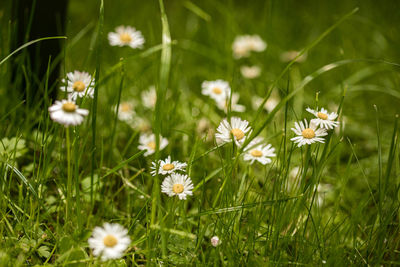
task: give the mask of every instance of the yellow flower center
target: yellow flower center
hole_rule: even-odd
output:
[[[122,103],[120,107],[121,107],[121,111],[124,112],[129,112],[131,109],[131,107],[129,103]]]
[[[132,38],[130,34],[126,33],[123,33],[119,35],[120,39],[121,42],[127,44],[125,43],[130,43],[132,40]]]
[[[77,92],[81,92],[85,90],[85,84],[81,81],[77,81],[75,82],[74,82],[73,86],[73,90]]]
[[[156,148],[156,143],[152,141],[147,144],[147,145],[150,149],[155,150]]]
[[[218,87],[215,87],[212,89],[213,93],[220,95],[218,94],[222,94],[222,90]]]
[[[183,192],[184,190],[184,186],[181,184],[174,184],[172,189],[174,193],[179,194]]]
[[[237,128],[235,128],[231,130],[231,132],[237,140],[241,140],[245,135],[243,131]]]
[[[310,129],[311,128],[307,128],[302,131],[302,135],[304,138],[311,139],[315,137],[315,133],[314,130]]]
[[[62,109],[66,112],[75,112],[76,110],[76,105],[73,103],[71,102],[67,102],[62,105]]]
[[[251,155],[254,157],[261,157],[263,155],[262,151],[255,149],[251,151]]]
[[[167,163],[169,164],[164,164],[162,168],[163,170],[167,171],[171,170],[175,168],[174,164],[171,164]]]
[[[104,245],[107,247],[114,247],[118,242],[115,236],[108,234],[110,235],[105,236],[103,240]]]
[[[328,118],[328,115],[321,112],[318,112],[317,115],[320,119],[325,120],[329,119]]]

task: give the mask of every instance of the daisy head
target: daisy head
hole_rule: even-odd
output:
[[[148,90],[144,91],[141,93],[141,97],[143,105],[144,106],[147,108],[152,109],[154,108],[156,104],[157,96],[156,89],[154,85],[151,85]]]
[[[141,32],[136,30],[134,27],[126,26],[120,26],[116,28],[115,32],[110,32],[108,35],[108,39],[109,41],[111,46],[118,46],[120,47],[125,46],[129,46],[132,48],[143,48],[143,44],[145,43],[145,40]]]
[[[92,236],[88,241],[90,248],[92,249],[95,256],[101,256],[101,259],[104,261],[111,259],[117,259],[122,257],[124,252],[129,245],[131,241],[128,235],[128,231],[121,225],[117,224],[104,223],[103,227],[95,227],[93,231]]]
[[[305,119],[303,124],[303,121],[297,122],[295,122],[295,128],[290,129],[298,136],[291,138],[291,141],[293,141],[298,144],[297,146],[299,147],[307,144],[309,145],[316,142],[324,143],[324,138],[321,137],[328,135],[327,134],[326,129],[322,128],[318,128],[318,127],[312,120],[309,125],[306,119]]]
[[[257,161],[263,165],[265,165],[272,162],[271,157],[275,157],[277,155],[274,153],[275,149],[269,144],[264,144],[262,143],[263,139],[261,138],[254,138],[256,139],[252,140],[246,148],[244,156],[244,161],[250,161],[251,165],[252,164],[256,161]]]
[[[75,71],[73,72],[69,72],[67,75],[67,80],[66,82],[64,78],[63,81],[66,85],[61,86],[60,89],[67,92],[68,93],[68,97],[74,100],[75,100],[79,97],[81,98],[87,96],[91,98],[95,97],[94,96],[94,80],[90,74],[86,72]]]
[[[192,195],[192,189],[194,188],[191,179],[186,175],[181,174],[177,173],[172,173],[171,175],[165,178],[161,186],[162,192],[167,194],[168,196],[172,197],[176,195],[182,200],[183,199],[185,200],[187,195]]]
[[[145,133],[140,135],[139,142],[140,143],[138,147],[141,150],[145,150],[144,156],[147,156],[152,154],[155,153],[156,147],[156,138],[154,134],[145,134]],[[167,139],[160,136],[160,141],[159,150],[161,150],[165,148],[168,144],[168,140]]]
[[[220,245],[221,243],[221,241],[218,236],[213,236],[210,241],[211,241],[212,246],[216,247]]]
[[[171,161],[171,157],[169,156],[164,160],[159,160],[159,164],[158,171],[159,174],[165,175],[173,173],[177,171],[181,171],[185,169],[187,165],[186,163],[182,163],[178,161]],[[156,162],[152,162],[152,166],[151,168],[153,171],[151,173],[154,177],[157,173],[157,166]]]
[[[85,115],[86,117],[89,113],[89,111],[85,109],[80,109],[73,100],[63,100],[59,101],[55,101],[53,105],[49,107],[50,118],[55,121],[67,127],[71,125],[78,125],[82,123]]]
[[[230,95],[231,89],[228,82],[223,80],[217,80],[213,81],[204,81],[202,84],[202,94],[210,97],[216,101],[216,102],[225,101]]]
[[[244,105],[242,105],[238,104],[238,103],[240,96],[238,93],[232,93],[231,102],[231,111],[236,112],[244,112],[246,108]],[[229,95],[226,100],[222,100],[218,102],[217,103],[217,107],[222,110],[226,113],[228,112],[228,108],[230,99]]]
[[[248,121],[240,119],[241,118],[236,117],[232,117],[229,123],[227,119],[223,120],[218,127],[215,136],[218,142],[221,143],[228,143],[232,141],[232,137],[237,146],[241,146],[244,142],[246,138],[251,132],[251,128],[249,125]]]
[[[253,79],[258,77],[261,73],[261,68],[257,66],[241,66],[240,70],[243,77],[249,79]]]
[[[316,124],[316,125],[326,129],[332,129],[338,126],[340,122],[335,121],[338,116],[338,114],[334,112],[328,113],[327,109],[322,108],[319,110],[314,110],[310,108],[305,109],[316,117],[316,118],[311,120]]]
[[[130,101],[122,101],[118,107],[118,118],[119,120],[127,122],[132,121],[135,115],[134,106],[132,102]]]
[[[234,58],[238,59],[244,57],[248,57],[250,56],[250,52],[254,51],[255,52],[261,52],[265,50],[267,46],[267,44],[257,35],[244,35],[240,36],[237,36],[234,41],[232,46],[233,54]]]

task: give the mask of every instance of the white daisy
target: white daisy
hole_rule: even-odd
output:
[[[292,51],[287,51],[281,54],[280,58],[282,62],[289,62],[293,60],[298,56],[300,52],[298,51],[290,50]],[[295,62],[302,63],[300,62],[304,62],[307,58],[307,54],[305,53],[298,58],[297,58]]]
[[[136,113],[135,114],[133,103],[130,101],[124,101],[120,103],[118,107],[118,118],[119,120],[127,122],[132,121]]]
[[[244,112],[246,108],[244,105],[241,105],[237,103],[239,100],[240,96],[238,93],[234,93],[232,94],[231,103],[231,111],[236,112]],[[217,102],[217,107],[220,109],[225,111],[226,114],[228,110],[229,100],[229,95],[226,100],[221,101]]]
[[[89,111],[85,109],[80,109],[75,103],[75,101],[71,100],[65,100],[57,101],[57,99],[53,105],[49,107],[50,117],[53,120],[59,123],[64,125],[66,127],[70,125],[78,125],[82,123],[85,115],[86,117],[89,113]]]
[[[91,98],[95,97],[94,96],[94,85],[95,81],[94,80],[89,73],[77,71],[72,72],[67,73],[67,82],[63,78],[62,82],[67,83],[65,87],[65,85],[60,87],[60,89],[69,93],[68,97],[76,101],[77,97],[83,97],[87,96]]]
[[[317,125],[311,121],[309,125],[308,124],[307,120],[305,118],[304,123],[304,125],[302,121],[298,122],[295,122],[295,128],[291,128],[292,132],[293,130],[297,136],[290,139],[292,141],[293,141],[298,144],[298,147],[308,144],[310,145],[311,144],[317,142],[324,143],[324,138],[321,137],[327,135],[326,129],[322,128],[317,129]]]
[[[244,156],[244,161],[248,161],[252,164],[256,161],[260,162],[263,165],[267,165],[265,164],[271,163],[272,160],[269,158],[277,156],[274,152],[276,150],[269,144],[262,144],[263,139],[261,138],[255,138],[255,139],[251,141],[247,147]]]
[[[120,47],[125,46],[129,46],[132,48],[143,48],[143,44],[145,43],[145,40],[141,32],[136,30],[134,27],[128,26],[120,26],[116,28],[116,32],[110,32],[108,35],[108,39],[110,43],[111,46],[118,46]]]
[[[318,108],[317,110],[310,109],[312,108],[307,108],[306,110],[311,113],[318,118],[310,120],[316,124],[316,125],[326,129],[332,129],[338,126],[340,123],[334,120],[338,117],[338,114],[334,112],[328,113],[327,109],[321,108],[318,112]]]
[[[141,95],[142,102],[143,106],[147,108],[152,109],[154,108],[156,104],[157,96],[156,89],[154,85],[151,85],[148,90],[142,92]]]
[[[270,112],[279,104],[280,100],[280,98],[279,97],[274,95],[275,94],[271,94],[271,95],[267,100],[264,105],[264,109]],[[256,95],[255,94],[252,98],[252,106],[254,110],[257,110],[261,104],[263,100],[263,98]]]
[[[241,66],[240,70],[242,75],[246,78],[249,79],[253,79],[259,77],[261,73],[261,68],[257,66]]]
[[[137,147],[141,150],[146,150],[146,152],[144,154],[145,157],[154,153],[156,149],[156,139],[154,134],[141,134],[139,140],[140,145]],[[165,148],[168,144],[168,140],[167,139],[160,136],[160,141],[159,150],[161,150]]]
[[[162,192],[167,194],[167,195],[171,197],[177,195],[181,200],[186,198],[187,195],[193,195],[192,190],[194,187],[190,178],[186,175],[181,174],[177,173],[172,173],[171,175],[165,178],[161,186]]]
[[[228,143],[232,141],[232,135],[236,145],[241,146],[244,142],[246,138],[246,134],[250,134],[251,130],[251,127],[247,125],[249,125],[248,121],[244,120],[239,119],[241,118],[236,117],[232,117],[231,119],[231,123],[229,123],[227,119],[224,119],[220,124],[217,129],[217,134],[216,132],[215,136],[217,140],[220,144],[224,143]]]
[[[267,44],[257,35],[244,35],[242,36],[237,36],[234,41],[232,46],[233,54],[234,58],[238,59],[244,57],[249,57],[251,51],[260,52],[265,50],[267,46]]]
[[[122,257],[125,251],[129,245],[131,241],[128,235],[128,231],[122,226],[118,224],[114,224],[104,223],[103,227],[95,227],[92,234],[92,237],[88,239],[89,246],[93,251],[94,256],[100,256],[103,261],[110,259],[117,259]]]
[[[218,236],[213,236],[210,241],[211,241],[212,246],[216,247],[220,245],[221,243],[221,241]]]
[[[183,170],[185,169],[187,165],[186,163],[182,163],[178,161],[172,161],[171,163],[171,157],[169,156],[164,160],[159,160],[159,166],[158,173],[164,175],[170,174],[175,172],[179,170]],[[156,162],[152,162],[153,167],[152,165],[151,169],[154,170],[150,173],[154,176],[155,176],[157,172],[156,173],[157,166]]]
[[[209,96],[217,102],[224,101],[227,99],[231,92],[231,89],[228,82],[223,80],[216,80],[214,81],[204,81],[202,84],[202,94],[205,95]]]

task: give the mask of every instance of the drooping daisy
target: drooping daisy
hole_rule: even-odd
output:
[[[266,144],[260,143],[263,141],[262,138],[256,138],[250,142],[246,149],[244,156],[244,161],[248,161],[252,164],[256,161],[260,162],[263,165],[265,165],[272,162],[271,157],[275,157],[277,155],[274,153],[275,149],[270,144]]]
[[[167,194],[168,196],[172,197],[176,195],[182,200],[183,199],[185,200],[187,195],[193,195],[192,190],[194,187],[191,180],[187,175],[176,173],[172,173],[171,175],[165,178],[161,186],[162,192]]]
[[[312,108],[307,108],[306,110],[311,113],[318,118],[310,120],[316,124],[316,125],[326,129],[332,129],[338,126],[340,123],[334,120],[338,117],[338,114],[334,112],[328,113],[327,109],[321,108],[318,112],[318,108],[317,110],[310,109]]]
[[[135,115],[134,106],[132,102],[130,101],[124,101],[122,102],[121,102],[118,108],[118,119],[122,121],[128,122],[132,121]]]
[[[231,89],[228,82],[223,80],[216,80],[214,81],[204,81],[202,84],[202,94],[205,95],[209,96],[217,102],[224,101],[227,99],[231,92]]]
[[[89,246],[93,251],[94,256],[101,256],[101,259],[104,261],[111,259],[117,259],[122,257],[125,251],[129,245],[131,241],[128,235],[128,231],[121,225],[117,224],[104,223],[103,227],[95,227],[93,231],[92,237],[88,239]]]
[[[238,93],[234,93],[232,94],[231,103],[231,111],[238,112],[244,112],[246,108],[244,105],[241,105],[237,103],[239,100],[240,96]],[[217,102],[217,107],[220,109],[225,111],[226,114],[228,111],[229,99],[229,95],[226,100]]]
[[[71,100],[63,100],[59,101],[57,99],[53,105],[49,107],[50,117],[53,120],[59,123],[64,125],[66,127],[70,125],[78,125],[82,123],[85,115],[86,117],[89,113],[89,111],[85,109],[80,109],[75,103],[75,101]]]
[[[120,47],[125,46],[129,46],[132,48],[143,48],[143,44],[145,43],[145,40],[141,32],[136,30],[134,27],[128,26],[119,26],[114,30],[117,32],[110,32],[108,35],[108,39],[110,43],[111,46],[118,46]]]
[[[298,144],[297,146],[299,147],[304,145],[309,144],[309,145],[316,142],[324,143],[324,138],[321,137],[327,135],[326,129],[322,128],[318,128],[318,127],[312,120],[309,125],[306,119],[305,119],[303,124],[303,121],[297,122],[295,122],[295,128],[291,128],[291,129],[297,136],[290,139],[292,141],[293,141]]]
[[[138,147],[141,150],[146,150],[146,152],[144,154],[145,157],[154,153],[156,149],[156,139],[154,134],[141,134],[139,139],[139,143],[140,143]],[[159,150],[161,150],[165,148],[168,144],[168,140],[167,139],[160,136],[160,141]]]
[[[184,170],[185,169],[187,165],[186,163],[182,163],[178,161],[171,161],[171,157],[169,156],[164,160],[159,160],[159,164],[158,173],[164,175],[170,174],[180,170]],[[156,175],[157,171],[156,172],[157,166],[156,162],[152,162],[152,166],[151,169],[154,170],[150,173],[154,176]]]
[[[64,80],[66,79],[61,80],[65,83],[66,81],[66,86],[64,85],[59,88],[62,90],[68,92],[68,97],[75,101],[78,97],[82,97],[80,98],[87,96],[91,98],[95,97],[94,96],[94,84],[95,82],[93,77],[89,74],[90,73],[77,71],[76,70],[73,72],[69,72],[67,75],[67,81]]]
[[[264,51],[266,49],[267,45],[258,35],[244,35],[240,36],[237,36],[234,41],[232,45],[233,55],[235,59],[238,59],[244,57],[249,57],[251,52],[253,51],[258,52]]]
[[[147,108],[152,109],[154,108],[156,104],[157,96],[156,89],[154,85],[151,85],[148,90],[142,92],[141,95],[142,102],[143,106]]]
[[[247,66],[244,65],[243,67],[242,65],[240,69],[242,76],[248,79],[253,79],[258,77],[261,73],[261,68],[257,66]]]
[[[230,124],[227,119],[224,119],[220,124],[217,129],[217,133],[215,135],[216,138],[219,143],[227,143],[232,142],[232,135],[236,145],[241,146],[244,142],[248,133],[249,135],[251,131],[251,127],[249,125],[248,121],[244,120],[239,119],[241,118],[236,117],[232,117]]]
[[[220,245],[221,243],[221,241],[218,236],[213,236],[210,241],[211,241],[212,246],[216,247]]]

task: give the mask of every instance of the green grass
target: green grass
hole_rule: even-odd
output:
[[[46,78],[39,80],[27,66],[26,45],[36,46],[62,37],[49,36],[28,42],[16,52],[8,48],[16,26],[8,23],[11,0],[0,4],[0,168],[1,172],[0,191],[0,266],[50,265],[59,266],[135,266],[139,265],[192,266],[285,266],[289,265],[328,266],[368,265],[375,266],[400,265],[399,209],[400,170],[398,117],[400,102],[399,49],[400,40],[398,2],[354,1],[215,1],[103,1],[71,1],[69,5],[65,49],[55,60],[45,60],[50,74],[56,61],[62,61],[61,79],[65,73],[75,70],[88,71],[96,80],[95,98],[80,101],[79,105],[91,111],[81,126],[66,128],[50,120],[47,108],[55,101],[46,93],[57,89],[60,100],[65,97],[60,89],[61,83],[49,84]],[[231,144],[217,147],[213,135],[221,120],[226,117],[238,116],[249,121],[253,129],[251,137],[262,136],[276,149],[277,156],[267,165],[242,161],[243,150]],[[319,106],[339,113],[340,128],[329,132],[325,143],[298,148],[291,142],[293,122],[312,117],[304,108]],[[103,263],[93,256],[87,241],[95,227],[105,222],[119,223],[128,229],[132,242],[122,259]],[[194,184],[193,195],[182,201],[160,192],[163,176],[151,176],[151,162],[168,157],[188,163],[187,172]],[[220,111],[211,99],[201,94],[201,82],[216,79],[228,80],[233,91],[240,94],[239,103],[247,106],[244,113]],[[109,46],[106,34],[119,25],[131,25],[142,32],[146,41],[142,50]],[[266,51],[238,60],[233,59],[231,46],[235,37],[242,34],[259,34],[268,44]],[[135,99],[135,112],[147,125],[131,126],[117,118],[114,108],[127,99]],[[139,136],[147,127],[156,134],[156,153],[147,157],[137,148]],[[267,101],[272,96],[279,96],[280,102],[273,111],[267,112],[261,107],[252,108],[252,98],[255,94]],[[152,85],[156,88],[157,102],[154,110],[144,107],[140,95]],[[308,55],[305,62],[281,62],[280,55],[287,50],[298,50]],[[241,65],[259,65],[262,69],[262,75],[254,80],[244,79],[240,72]],[[11,80],[11,62],[18,64],[18,77],[16,81]],[[209,242],[215,234],[223,243],[215,249]],[[160,136],[168,138],[169,145],[160,151]],[[23,98],[18,88],[24,80],[27,98]],[[37,89],[46,92],[42,99],[37,99]],[[198,130],[206,120],[206,130]]]

